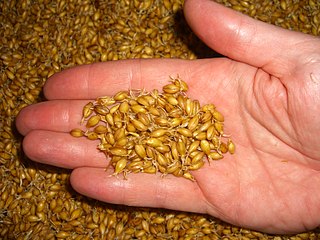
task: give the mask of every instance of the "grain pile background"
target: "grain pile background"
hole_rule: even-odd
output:
[[[72,66],[94,62],[133,58],[148,58],[155,57],[192,59],[216,55],[206,48],[191,32],[184,21],[182,11],[183,0],[121,0],[117,1],[107,0],[38,0],[8,1],[0,1],[0,115],[0,239],[180,239],[285,239],[320,239],[319,230],[292,236],[278,236],[265,234],[235,227],[208,216],[170,211],[126,207],[109,205],[86,198],[72,191],[69,185],[69,171],[34,163],[25,158],[21,150],[21,137],[15,132],[14,119],[21,108],[41,100],[41,89],[47,78],[56,72]],[[239,0],[219,1],[223,4],[256,18],[282,27],[315,35],[320,35],[320,2],[316,0],[273,0],[255,0],[249,1]]]

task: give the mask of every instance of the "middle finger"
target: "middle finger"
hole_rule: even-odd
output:
[[[89,166],[90,167],[106,167],[109,162],[103,152],[102,152],[97,149],[98,141],[93,141],[83,138],[73,138],[70,134],[66,133],[48,131],[38,130],[33,130],[23,139],[23,148],[26,155],[31,159],[38,162],[55,166],[74,169],[73,168]]]

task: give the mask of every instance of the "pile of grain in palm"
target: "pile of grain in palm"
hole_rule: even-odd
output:
[[[115,175],[123,172],[125,178],[129,172],[159,173],[163,175],[170,174],[179,177],[183,177],[195,181],[190,171],[196,170],[204,166],[204,158],[211,160],[219,160],[228,152],[232,154],[235,152],[235,146],[231,139],[224,132],[224,117],[212,103],[201,107],[199,101],[189,98],[186,94],[189,85],[178,77],[170,79],[172,83],[163,86],[163,94],[156,89],[149,92],[142,90],[132,90],[120,91],[113,96],[102,96],[84,106],[82,122],[86,121],[86,130],[76,128],[71,131],[71,135],[75,137],[85,137],[91,140],[101,140],[98,149],[105,153],[111,160],[109,164],[113,166]]]
[[[77,65],[105,61],[134,58],[174,58],[193,59],[209,55],[208,50],[189,30],[181,12],[183,1],[177,0],[148,0],[144,1],[112,0],[9,0],[0,2],[0,85],[0,157],[0,239],[180,239],[291,239],[319,239],[320,235],[317,230],[290,236],[280,236],[270,235],[232,226],[209,216],[182,212],[168,211],[160,209],[135,208],[106,204],[82,196],[74,192],[69,184],[69,171],[32,162],[24,156],[21,146],[22,138],[14,128],[15,117],[22,108],[42,100],[41,90],[48,77],[64,69]],[[319,36],[319,1],[309,0],[268,1],[264,0],[242,1],[222,1],[227,6],[233,8],[253,17],[282,27]]]

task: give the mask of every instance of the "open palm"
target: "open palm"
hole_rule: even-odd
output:
[[[30,106],[22,110],[17,119],[17,127],[25,137],[23,145],[25,153],[33,160],[53,165],[74,169],[71,176],[71,183],[78,192],[103,201],[119,204],[165,208],[211,214],[233,224],[273,233],[293,233],[317,227],[320,223],[320,122],[320,40],[310,36],[285,30],[256,21],[212,2],[204,0],[188,0],[185,6],[186,18],[195,32],[208,45],[229,58],[222,58],[187,61],[174,59],[132,60],[102,63],[78,67],[61,72],[47,81],[44,91],[49,101]],[[178,75],[189,84],[190,89],[188,95],[204,103],[214,103],[225,118],[225,132],[231,134],[237,148],[235,153],[193,172],[196,182],[168,175],[163,178],[156,174],[130,174],[127,180],[110,176],[112,169],[104,172],[108,162],[103,154],[96,149],[97,142],[74,138],[67,133],[73,128],[79,127],[83,105],[101,95],[111,95],[120,90],[145,88],[149,90],[160,87],[167,83],[169,77]]]

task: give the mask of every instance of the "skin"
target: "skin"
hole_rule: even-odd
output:
[[[312,229],[320,225],[320,120],[320,42],[319,38],[278,28],[250,18],[208,0],[187,0],[184,9],[187,21],[195,33],[210,47],[227,57],[189,61],[174,59],[131,60],[101,63],[77,67],[66,70],[51,77],[44,86],[44,92],[48,101],[29,106],[21,111],[16,122],[18,130],[24,135],[23,148],[28,157],[34,161],[72,169],[71,183],[75,190],[82,194],[109,203],[172,209],[209,214],[233,224],[269,233],[296,233]],[[194,172],[195,182],[169,175],[163,178],[158,174],[130,174],[127,181],[120,177],[110,176],[114,169],[104,170],[108,163],[103,154],[96,149],[98,142],[71,137],[68,132],[72,129],[80,126],[82,107],[90,100],[103,95],[113,95],[119,90],[144,88],[148,90],[159,88],[168,82],[169,77],[178,75],[189,84],[188,96],[197,99],[202,103],[214,103],[225,118],[225,133],[231,133],[237,152],[233,155],[227,154],[223,160],[213,162]]]

